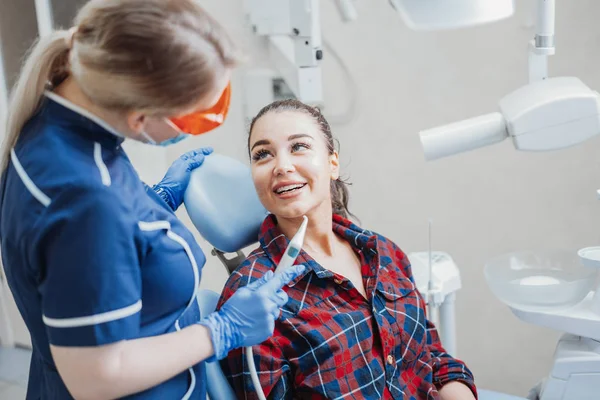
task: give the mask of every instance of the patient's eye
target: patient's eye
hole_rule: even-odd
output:
[[[267,156],[270,155],[270,152],[264,149],[260,149],[254,153],[252,158],[254,162],[255,161],[258,161],[263,159]]]
[[[301,150],[306,150],[311,148],[310,144],[302,142],[295,142],[297,143],[293,143],[291,147],[293,153]]]

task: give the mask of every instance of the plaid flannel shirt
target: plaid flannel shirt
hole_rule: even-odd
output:
[[[451,381],[459,381],[466,384],[477,397],[472,373],[463,362],[447,354],[441,344],[436,328],[426,318],[424,301],[415,286],[409,262],[406,256],[394,243],[382,236],[362,229],[337,215],[333,217],[333,231],[348,242],[360,257],[367,300],[362,296],[350,281],[325,269],[302,250],[295,264],[304,264],[307,268],[304,274],[293,281],[285,288],[290,300],[282,309],[281,318],[276,322],[274,335],[263,343],[252,348],[262,388],[269,399],[367,399],[434,400],[440,398],[438,388]],[[219,302],[218,309],[239,288],[250,283],[276,267],[289,242],[278,228],[275,217],[271,215],[264,220],[260,233],[260,245],[229,278]],[[220,364],[239,399],[256,399],[243,349],[235,349]]]

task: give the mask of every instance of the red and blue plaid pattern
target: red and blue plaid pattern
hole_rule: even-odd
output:
[[[334,215],[333,230],[353,247],[361,259],[363,279],[367,295],[367,300],[354,287],[350,281],[325,269],[302,250],[295,264],[304,264],[307,268],[305,273],[289,284],[286,290],[290,299],[276,324],[274,335],[262,344],[253,347],[255,361],[263,390],[271,399],[371,399],[424,400],[439,399],[438,389],[449,381],[462,381],[476,394],[473,375],[463,362],[448,355],[442,347],[435,327],[426,318],[424,301],[414,285],[409,259],[394,243],[382,236],[362,229],[340,216]],[[276,267],[289,242],[278,228],[274,216],[265,219],[260,231],[260,245],[228,279],[219,303],[219,308],[237,289],[250,283]],[[242,348],[229,353],[222,366],[239,399],[257,399]]]

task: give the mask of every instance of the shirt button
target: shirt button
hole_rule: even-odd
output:
[[[390,365],[394,365],[394,357],[392,355],[388,355],[387,358],[387,363]]]
[[[340,279],[336,278],[335,280],[334,278],[334,282],[339,285],[340,285],[344,282]]]

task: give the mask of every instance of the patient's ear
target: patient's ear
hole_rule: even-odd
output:
[[[339,156],[337,151],[334,151],[329,157],[329,159],[331,175],[330,175],[332,180],[337,180],[339,177]]]

